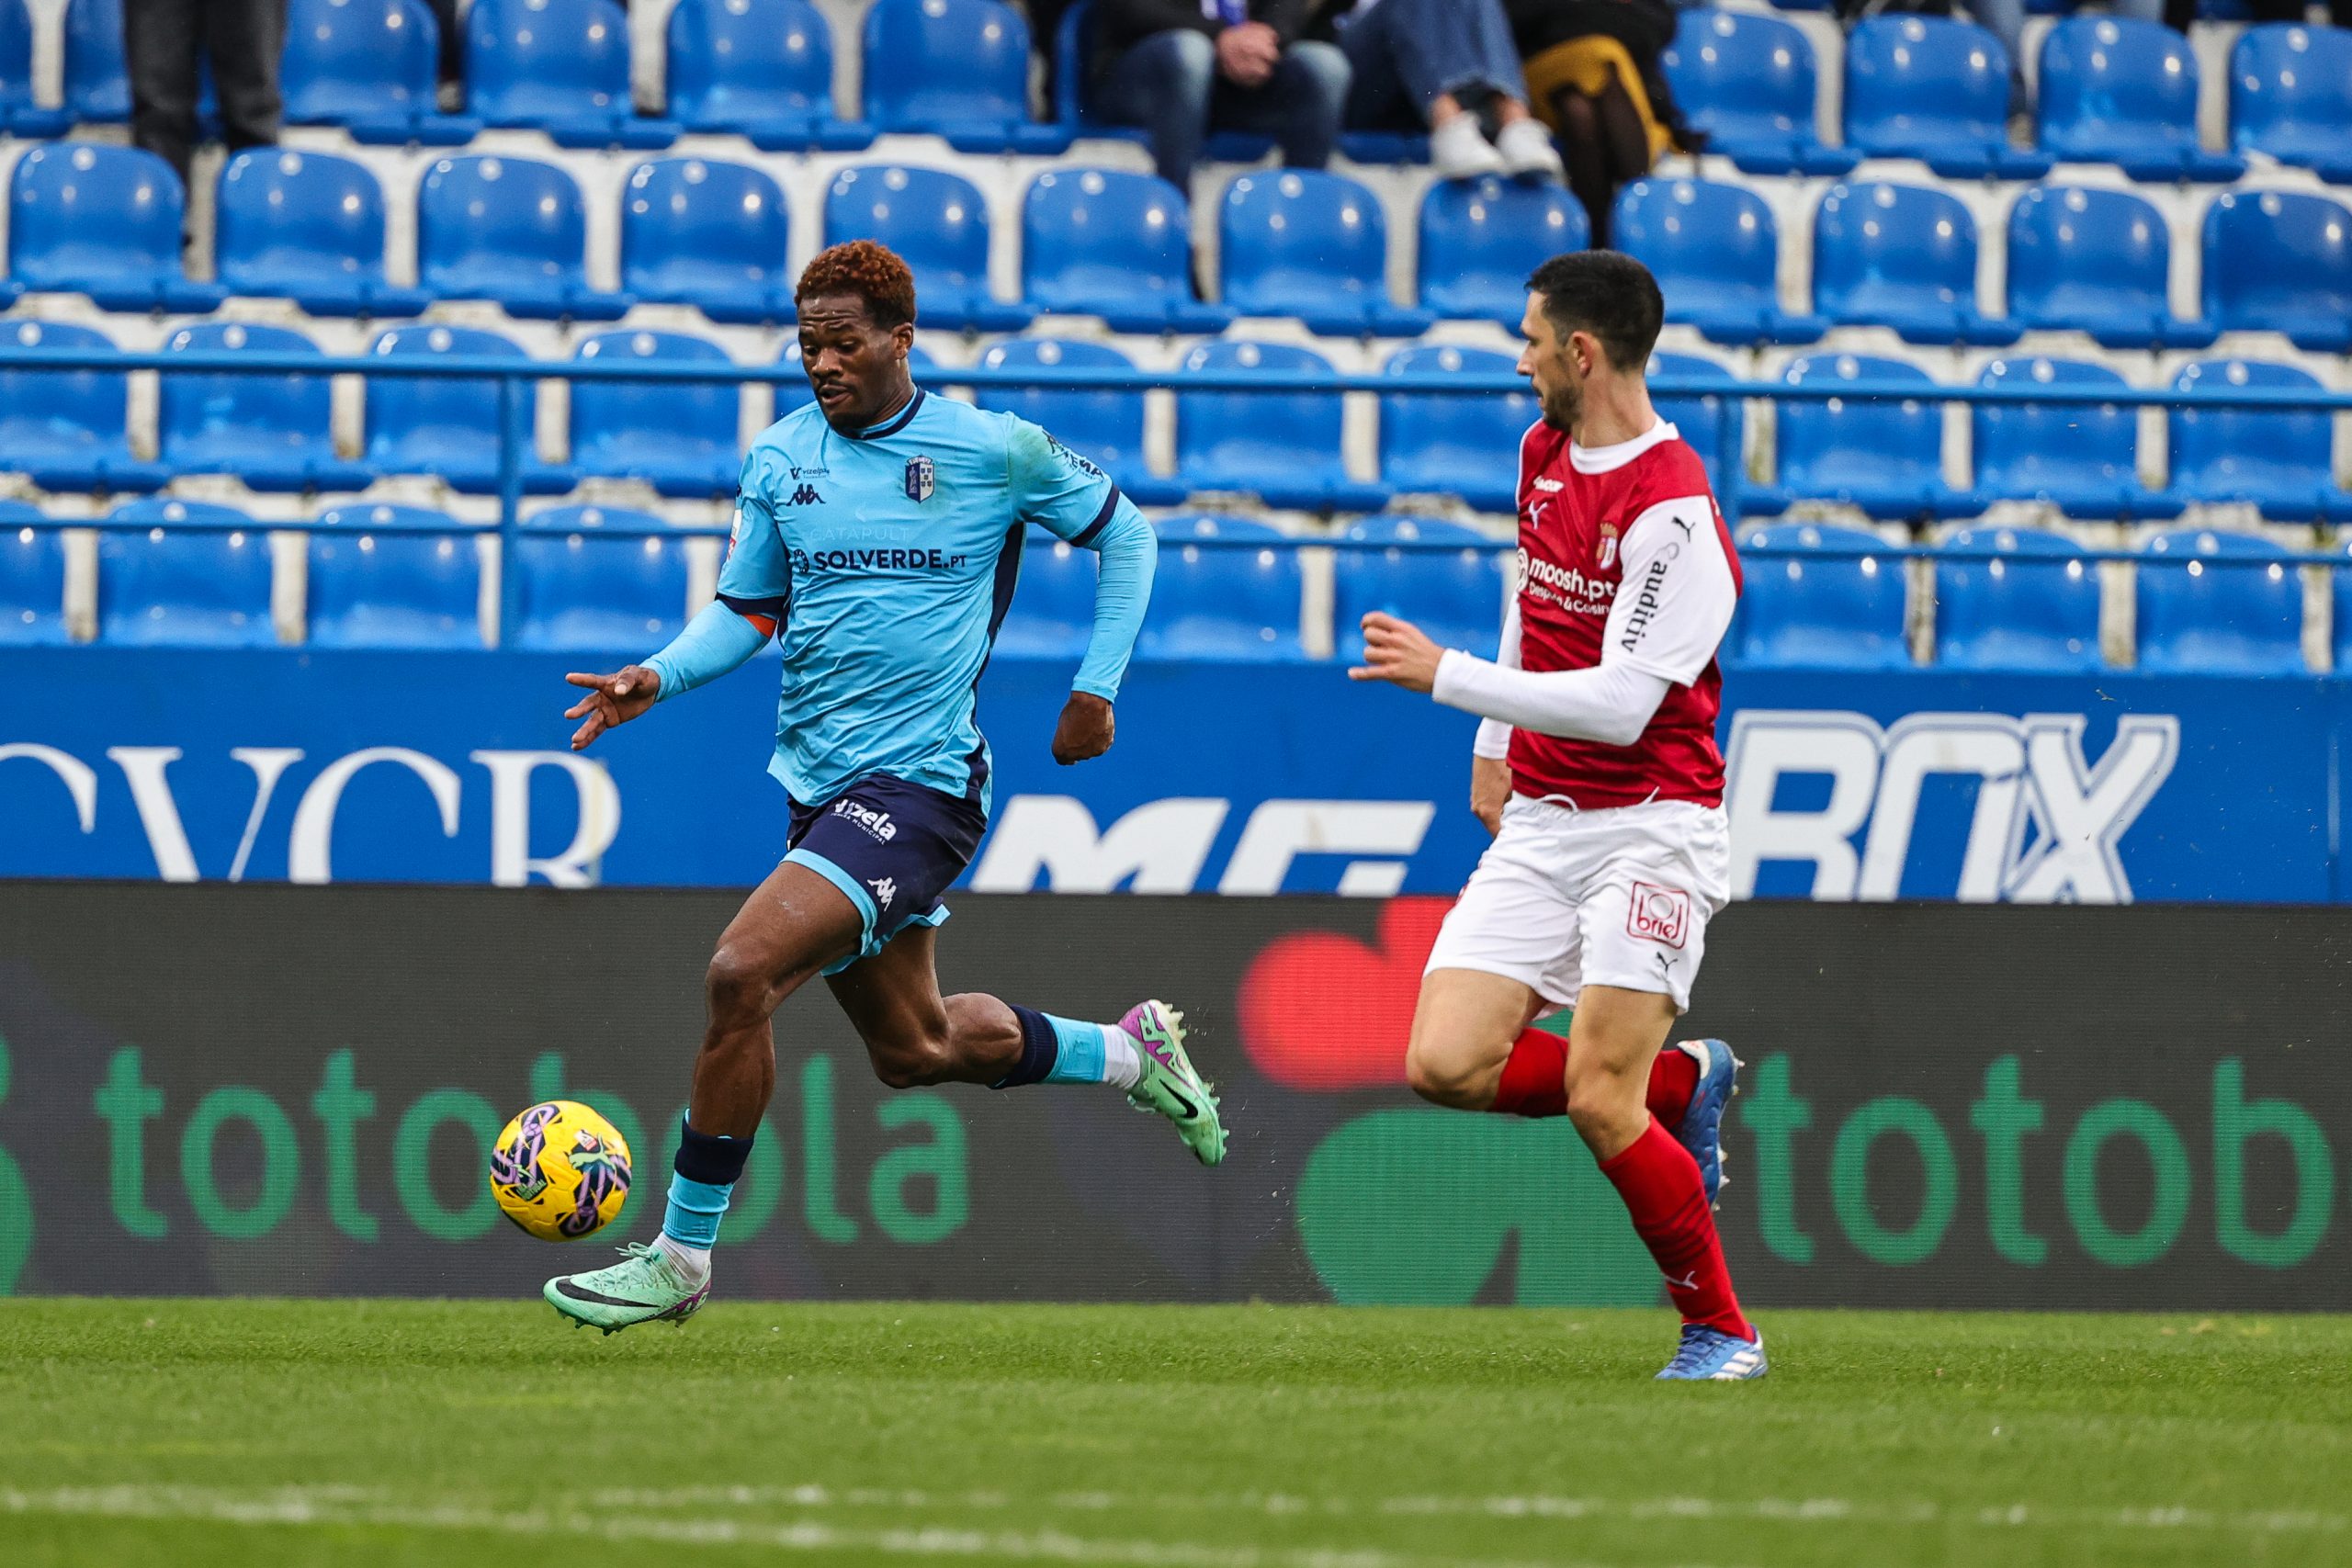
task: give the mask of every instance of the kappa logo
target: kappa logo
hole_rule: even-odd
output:
[[[887,842],[895,838],[898,829],[887,811],[876,811],[852,799],[844,798],[834,802],[833,814],[842,817],[880,841]]]
[[[785,505],[795,507],[823,503],[821,496],[813,485],[804,482],[798,486],[786,501]]]
[[[907,460],[904,477],[904,488],[907,498],[919,503],[929,500],[935,491],[935,465],[929,456],[919,456]]]
[[[1683,948],[1687,935],[1690,911],[1689,894],[1681,890],[1635,880],[1631,888],[1627,931],[1634,938],[1655,942],[1674,949]]]
[[[873,893],[879,909],[886,911],[890,908],[897,891],[894,879],[885,878],[869,879],[867,885]]]

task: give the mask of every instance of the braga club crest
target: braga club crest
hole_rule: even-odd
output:
[[[918,502],[926,502],[933,495],[935,486],[935,468],[933,459],[927,456],[917,456],[907,460],[904,478],[905,493],[910,500]]]
[[[1597,567],[1605,570],[1613,566],[1616,558],[1619,542],[1619,530],[1612,525],[1603,524],[1600,529],[1596,556]]]

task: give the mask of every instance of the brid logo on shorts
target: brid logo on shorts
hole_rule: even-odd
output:
[[[1690,895],[1680,890],[1636,881],[1632,885],[1627,931],[1631,936],[1679,949],[1684,946],[1690,918]]]
[[[895,837],[898,829],[888,812],[875,810],[854,800],[843,798],[833,803],[833,814],[843,817],[878,840],[888,842]]]

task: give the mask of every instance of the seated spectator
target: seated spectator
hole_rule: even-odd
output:
[[[1545,127],[1530,115],[1524,101],[1524,73],[1500,0],[1359,0],[1353,10],[1337,18],[1339,39],[1353,70],[1345,118],[1351,130],[1429,130],[1432,164],[1439,177],[1451,179],[1489,175],[1536,175],[1563,178],[1563,164]],[[1490,115],[1498,127],[1490,142],[1482,123]]]
[[[1677,10],[1668,0],[1502,0],[1525,68],[1529,106],[1559,139],[1571,189],[1587,210],[1596,249],[1608,243],[1610,209],[1621,186],[1649,172],[1657,158],[1672,148],[1696,152],[1703,140],[1684,126],[1658,62],[1676,32]]]
[[[227,148],[232,152],[277,141],[282,108],[277,73],[288,17],[285,0],[122,0],[126,70],[132,100],[131,129],[134,144],[170,162],[186,186],[197,136],[200,56],[210,60]]]
[[[1211,130],[1263,133],[1275,139],[1289,167],[1318,168],[1327,163],[1336,141],[1351,73],[1346,55],[1332,44],[1300,39],[1311,0],[1096,0],[1089,89],[1093,111],[1111,122],[1142,127],[1149,132],[1158,173],[1185,191]]]

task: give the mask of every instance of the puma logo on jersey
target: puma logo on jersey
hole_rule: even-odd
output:
[[[802,482],[783,503],[794,507],[822,503],[822,498],[813,485]]]

